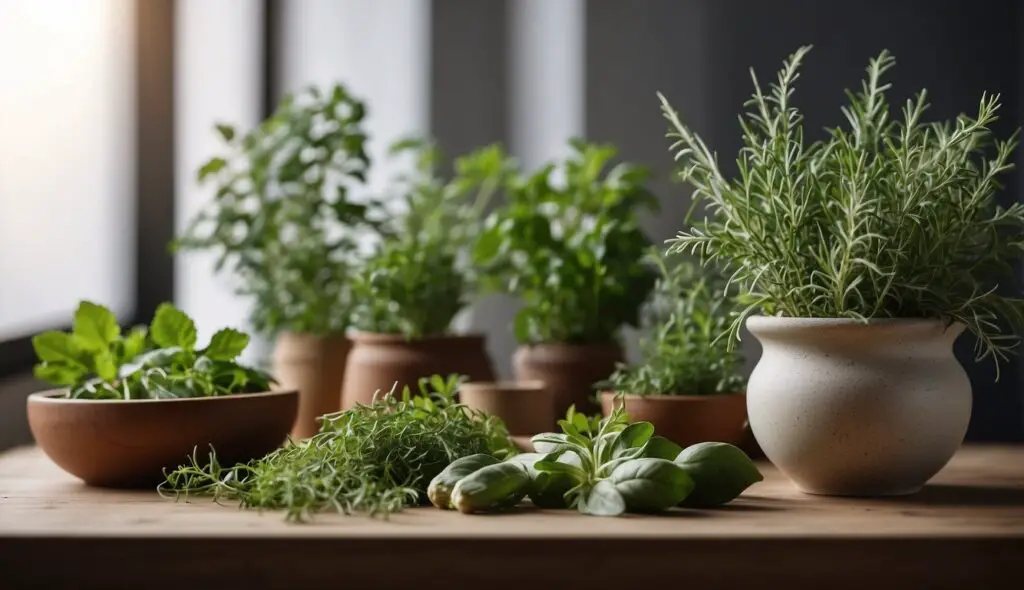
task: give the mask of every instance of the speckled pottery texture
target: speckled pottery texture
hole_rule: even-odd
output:
[[[959,324],[948,325],[938,320],[878,320],[866,324],[847,319],[756,317],[747,319],[747,328],[762,343],[763,353],[750,378],[746,395],[750,426],[765,455],[805,493],[864,497],[915,493],[950,460],[963,441],[971,415],[972,395],[968,376],[953,354],[953,343],[965,328]]]

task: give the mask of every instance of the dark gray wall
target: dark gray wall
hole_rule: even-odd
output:
[[[982,91],[1002,92],[1004,101],[999,133],[1004,135],[1020,125],[1024,100],[1019,89],[1024,76],[1024,51],[1020,39],[1024,26],[1024,7],[1012,0],[984,0],[823,2],[815,0],[742,1],[738,0],[632,0],[587,0],[586,86],[587,130],[589,138],[618,142],[627,158],[648,162],[667,172],[671,164],[664,135],[665,129],[654,92],[664,92],[681,114],[729,164],[742,143],[736,117],[751,89],[748,68],[755,67],[762,82],[773,78],[783,59],[800,45],[814,44],[797,85],[795,100],[806,116],[808,130],[840,123],[843,88],[858,86],[868,59],[887,47],[897,58],[892,96],[907,96],[924,86],[929,90],[933,118],[948,118],[975,108]],[[966,336],[958,343],[958,352],[971,376],[975,393],[974,414],[969,439],[1024,440],[1024,366],[1018,358],[1004,368],[1001,380],[994,384],[992,365],[971,363],[973,342]],[[661,181],[663,214],[649,223],[649,228],[659,240],[671,236],[681,225],[689,200],[686,189]],[[1020,181],[1014,175],[1003,194],[1005,201],[1022,198]],[[752,356],[757,354],[756,343],[748,336],[745,341]],[[1020,283],[1011,287],[1021,293]]]

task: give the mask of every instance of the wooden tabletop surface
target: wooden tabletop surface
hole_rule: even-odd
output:
[[[405,587],[431,576],[498,587],[527,587],[538,579],[544,587],[568,583],[567,589],[664,582],[671,578],[691,587],[824,587],[999,588],[999,577],[1024,567],[1024,447],[966,447],[919,495],[894,500],[829,498],[801,494],[768,464],[761,466],[766,478],[729,506],[715,510],[674,510],[662,516],[588,517],[569,511],[542,511],[525,506],[512,514],[471,516],[428,508],[412,509],[385,520],[324,514],[310,524],[285,523],[281,514],[249,512],[199,499],[175,503],[145,491],[132,492],[91,489],[61,471],[36,449],[19,449],[0,456],[0,588],[30,587],[44,582],[66,587],[128,587],[140,583],[162,587],[204,581],[197,588],[244,576],[258,587],[297,587],[326,580],[350,580],[349,588]]]

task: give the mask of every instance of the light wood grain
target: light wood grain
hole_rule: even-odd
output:
[[[13,566],[61,554],[61,567],[49,576],[73,576],[75,587],[118,587],[112,570],[88,576],[107,555],[117,555],[124,583],[152,580],[155,571],[169,584],[198,574],[229,578],[255,568],[269,587],[291,587],[300,580],[310,584],[339,569],[350,579],[366,582],[353,588],[397,587],[433,573],[489,582],[487,587],[515,586],[542,577],[552,583],[565,574],[557,564],[567,560],[601,573],[592,588],[619,579],[633,583],[666,575],[706,581],[716,587],[726,579],[749,588],[777,587],[767,581],[823,583],[834,589],[869,583],[878,588],[879,566],[899,579],[939,587],[999,587],[978,583],[1024,559],[1024,447],[965,447],[922,493],[908,498],[876,500],[815,497],[799,493],[769,465],[761,466],[767,478],[726,508],[714,510],[674,510],[664,516],[584,517],[569,511],[543,511],[525,507],[510,515],[470,516],[427,508],[409,510],[385,520],[327,514],[306,525],[287,524],[279,513],[251,513],[198,498],[186,503],[163,500],[153,492],[122,492],[87,488],[58,469],[36,449],[19,449],[0,456],[0,572],[25,571]],[[488,579],[496,571],[505,572],[499,580]]]

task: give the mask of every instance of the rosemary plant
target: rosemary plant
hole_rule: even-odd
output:
[[[936,318],[963,323],[977,337],[977,357],[1001,360],[1020,342],[1019,332],[1024,326],[1024,299],[1007,295],[999,288],[1024,250],[1024,203],[1001,208],[996,203],[1000,175],[1011,169],[1017,133],[1002,141],[990,131],[1000,106],[999,95],[983,95],[975,115],[962,114],[953,121],[926,122],[927,96],[925,89],[904,103],[901,118],[891,117],[883,76],[896,62],[885,50],[870,62],[859,92],[848,92],[849,104],[841,109],[847,124],[829,129],[826,140],[805,142],[802,116],[791,101],[800,66],[810,47],[803,47],[788,57],[767,94],[751,71],[755,91],[740,122],[744,144],[737,157],[738,175],[728,179],[718,167],[716,154],[682,122],[667,100],[659,94],[683,179],[693,186],[695,201],[707,203],[708,217],[691,223],[670,242],[670,252],[692,252],[727,269],[731,280],[750,292],[750,300],[727,331],[737,337],[744,318],[754,312],[792,317],[881,318]],[[1009,333],[1000,321],[1011,324]]]
[[[211,496],[215,501],[238,500],[244,508],[284,510],[288,520],[305,521],[323,510],[384,516],[425,501],[428,482],[455,459],[484,452],[502,458],[515,452],[502,421],[454,402],[459,380],[458,376],[443,378],[437,375],[419,380],[419,394],[413,396],[407,386],[398,396],[394,390],[377,396],[372,403],[321,417],[321,431],[311,438],[298,443],[291,442],[261,459],[231,467],[220,465],[213,449],[204,464],[195,454],[190,462],[169,473],[158,489],[163,497],[187,499],[191,495]]]
[[[359,231],[375,229],[373,204],[351,199],[350,190],[364,182],[370,162],[365,150],[366,136],[362,126],[366,107],[339,84],[324,92],[314,86],[284,98],[271,116],[242,137],[233,127],[221,124],[215,126],[227,151],[203,164],[198,173],[199,182],[214,184],[215,196],[172,245],[172,249],[214,251],[217,271],[228,267],[238,278],[238,293],[254,300],[252,321],[255,328],[266,333],[280,332],[339,333],[350,325],[352,298],[348,279],[358,261]]]
[[[484,212],[507,172],[507,157],[498,145],[489,146],[455,159],[453,176],[447,180],[440,177],[437,170],[441,162],[441,152],[429,141],[409,139],[396,143],[390,151],[395,155],[410,153],[415,154],[417,164],[412,174],[402,174],[395,179],[391,189],[397,193],[384,201],[395,205],[389,220],[383,227],[385,238],[368,258],[353,280],[353,291],[357,297],[354,309],[354,326],[364,331],[399,334],[411,339],[447,333],[455,316],[469,303],[469,297],[476,292],[477,272],[468,254],[480,231]]]
[[[608,380],[597,385],[603,389],[627,394],[646,395],[707,395],[735,393],[743,390],[746,382],[742,372],[743,356],[741,351],[719,336],[729,328],[737,307],[735,298],[727,293],[724,277],[710,269],[702,273],[696,261],[685,257],[672,265],[655,249],[649,256],[661,270],[661,275],[643,312],[642,325],[648,335],[640,340],[641,362],[634,366],[621,364]]]

